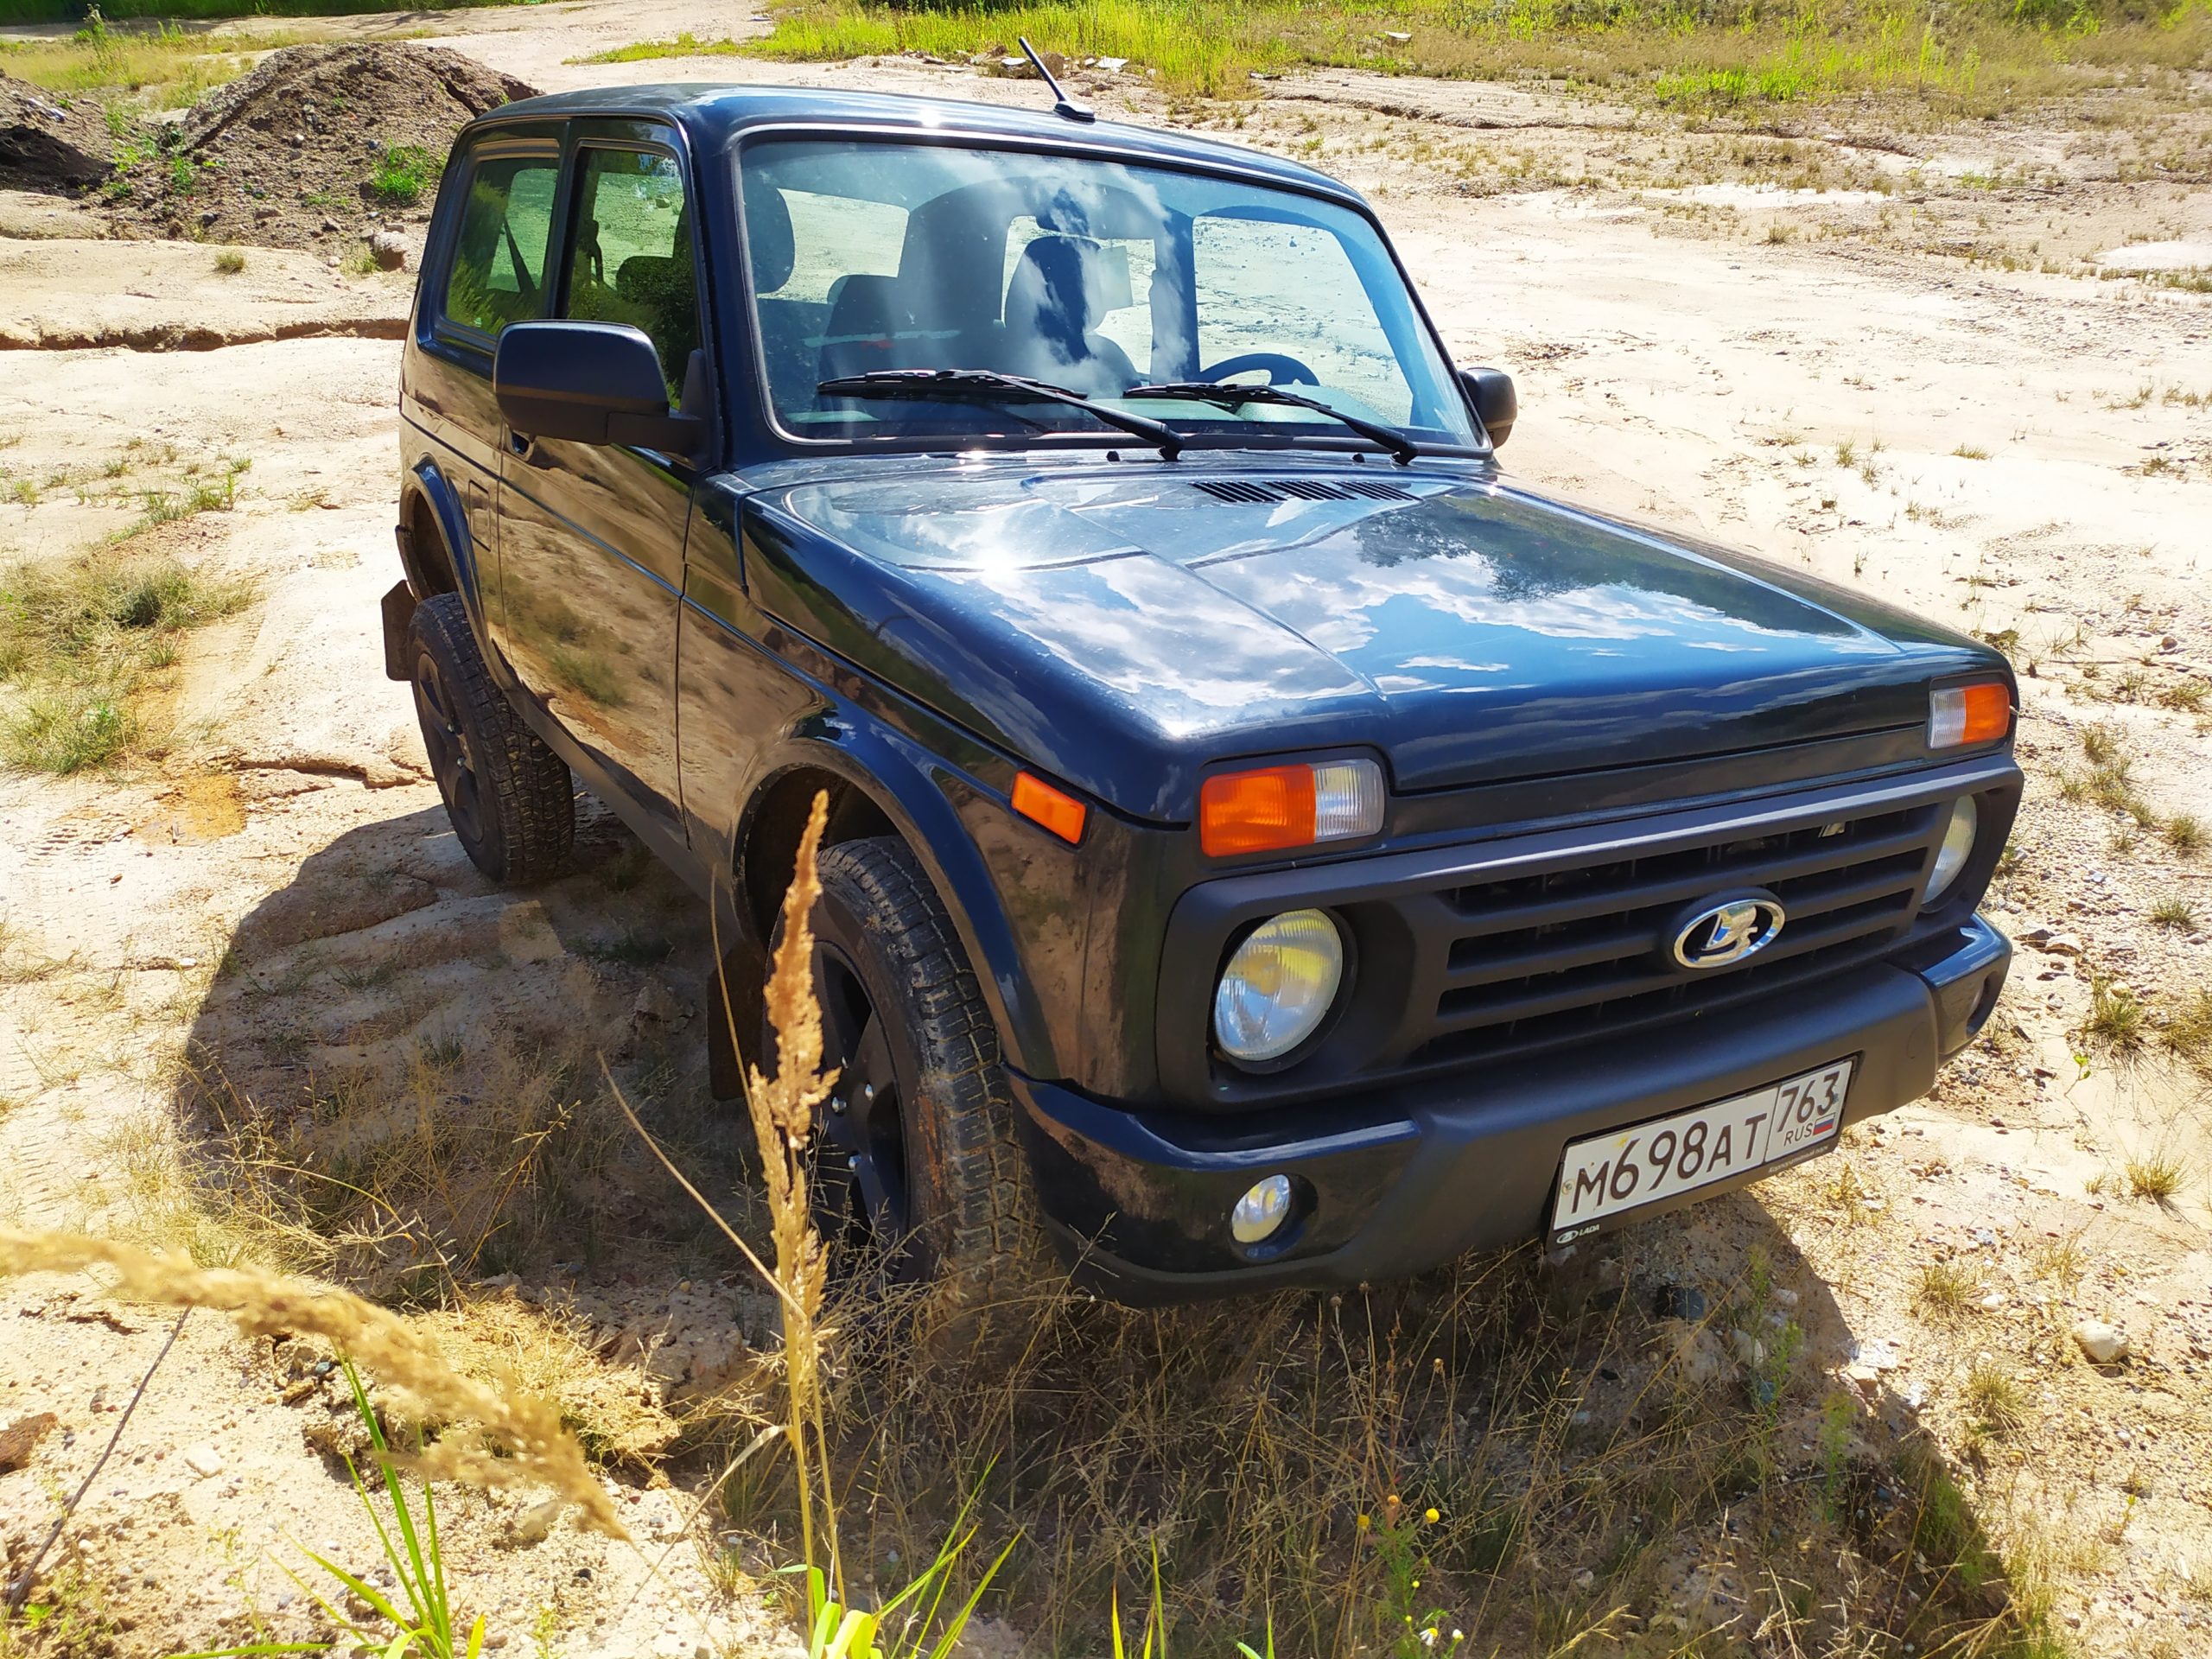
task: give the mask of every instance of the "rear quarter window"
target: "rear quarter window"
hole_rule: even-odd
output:
[[[494,337],[508,324],[541,316],[559,163],[557,155],[489,156],[474,159],[469,166],[454,253],[445,276],[440,309],[444,320],[462,328]]]

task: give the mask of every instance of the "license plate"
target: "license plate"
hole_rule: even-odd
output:
[[[1793,1160],[1834,1143],[1855,1061],[1846,1058],[1755,1091],[1614,1132],[1571,1142],[1566,1149],[1548,1234],[1557,1246],[1596,1230],[1599,1224],[1751,1171]]]

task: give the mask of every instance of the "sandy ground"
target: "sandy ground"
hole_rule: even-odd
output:
[[[1850,1135],[1842,1152],[1649,1243],[1684,1251],[1751,1217],[1783,1236],[1824,1293],[1806,1358],[1869,1398],[1868,1411],[1967,1446],[1963,1376],[1979,1357],[2018,1375],[2029,1422],[1961,1466],[1994,1536],[2040,1527],[2067,1541],[2059,1606],[2082,1652],[2190,1654],[2212,1647],[2212,1119],[2202,1079],[2157,1051],[2116,1058],[2081,1037],[2094,977],[2125,979],[2158,1019],[2212,982],[2212,854],[2189,858],[2060,789],[2094,723],[2119,732],[2148,801],[2212,822],[2212,734],[2186,688],[2212,680],[2205,526],[2212,524],[2212,296],[2095,272],[2189,266],[2212,237],[2212,194],[2115,176],[2114,146],[2066,127],[1923,133],[1879,149],[1859,134],[1745,146],[1517,89],[1331,75],[1288,79],[1215,125],[1335,170],[1372,193],[1457,356],[1513,372],[1523,410],[1505,458],[1525,480],[1745,547],[2011,643],[2022,668],[2029,800],[1992,912],[2025,947],[1993,1029],[1927,1102]],[[524,898],[490,892],[456,852],[423,767],[404,690],[382,677],[374,601],[398,574],[390,532],[399,279],[344,277],[317,259],[257,250],[227,277],[198,245],[88,242],[49,204],[10,200],[0,239],[0,344],[48,347],[0,353],[0,468],[22,478],[99,460],[138,436],[252,458],[236,509],[161,530],[183,557],[261,582],[258,605],[195,636],[164,694],[181,741],[166,768],[119,778],[0,778],[0,913],[15,960],[67,964],[0,980],[0,1221],[95,1224],[129,1202],[134,1147],[160,1138],[188,1042],[215,1036],[269,1064],[329,1065],[495,1009],[518,1028],[547,1012],[616,1050],[695,1049],[683,1013],[705,946],[670,880],[603,881],[623,837],[602,823],[580,874]],[[238,1637],[244,1605],[273,1606],[289,1587],[267,1563],[289,1537],[366,1552],[346,1497],[301,1436],[321,1395],[293,1404],[267,1356],[202,1316],[189,1326],[75,1530],[186,1593],[125,1647]],[[755,1602],[715,1603],[688,1547],[653,1583],[635,1556],[570,1531],[519,1543],[512,1504],[456,1499],[454,1540],[503,1641],[525,1642],[544,1613],[584,1651],[670,1654],[767,1641]],[[27,1473],[0,1476],[0,1534],[29,1536],[87,1467],[166,1325],[130,1309],[120,1339],[86,1284],[39,1281],[0,1294],[0,1422],[49,1409],[61,1421]],[[550,90],[612,79],[785,79],[1030,101],[1033,88],[916,63],[786,69],[732,58],[588,67],[569,60],[627,40],[732,27],[704,5],[569,4],[435,19],[442,41]],[[597,1287],[600,1333],[649,1329],[684,1357],[658,1380],[677,1389],[717,1370],[746,1334],[739,1277],[718,1262],[696,1288]],[[118,525],[122,509],[48,495],[35,507],[0,496],[0,556],[57,554]],[[671,946],[665,967],[641,967],[594,947],[642,913],[659,915]],[[1949,1317],[1915,1305],[1920,1271],[1948,1259],[1972,1281],[1973,1306]],[[625,1485],[654,1556],[677,1535],[678,1493]],[[2092,1369],[2066,1334],[2084,1316],[2124,1329],[2132,1358]],[[2129,1165],[2176,1158],[2182,1184],[2163,1200],[2131,1195]],[[1100,80],[1101,104],[1165,118],[1143,87]],[[226,949],[243,950],[258,997],[216,977]],[[2034,190],[1961,185],[2033,161]],[[334,21],[333,34],[423,29],[413,18]],[[372,960],[397,966],[365,990],[343,970]],[[2152,909],[2178,897],[2194,918],[2154,927]],[[711,1632],[681,1610],[719,1605]]]

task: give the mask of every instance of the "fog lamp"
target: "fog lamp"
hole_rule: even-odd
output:
[[[1258,1244],[1279,1232],[1290,1216],[1294,1194],[1289,1179],[1275,1173],[1255,1184],[1240,1197],[1231,1212],[1230,1224],[1233,1236],[1241,1244]]]

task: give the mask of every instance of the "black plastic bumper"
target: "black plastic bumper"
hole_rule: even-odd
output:
[[[1969,1043],[1992,1011],[2012,959],[2007,940],[1980,917],[1916,942],[1899,957],[1611,1049],[1604,1045],[1359,1096],[1355,1109],[1325,1106],[1224,1116],[1132,1111],[1049,1083],[1014,1079],[1041,1205],[1080,1282],[1124,1302],[1151,1303],[1294,1286],[1342,1286],[1411,1275],[1475,1249],[1509,1247],[1540,1235],[1567,1142],[1746,1092],[1849,1055],[1859,1058],[1843,1116],[1847,1123],[1894,1109],[1926,1093],[1942,1061]],[[1229,1214],[1237,1197],[1264,1174],[1289,1175],[1299,1199],[1293,1225],[1263,1247],[1239,1246],[1230,1235]],[[1687,1204],[1773,1172],[1771,1166],[1678,1199]]]

